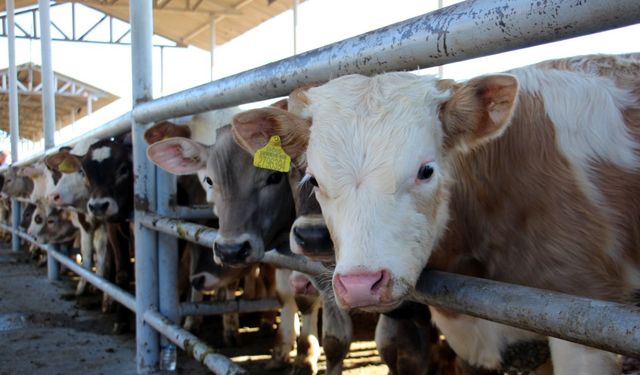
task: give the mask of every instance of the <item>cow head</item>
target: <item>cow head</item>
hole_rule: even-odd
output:
[[[144,140],[150,145],[169,138],[191,138],[191,131],[189,127],[185,125],[178,125],[168,121],[163,121],[153,125],[144,132]],[[214,203],[213,194],[213,188],[211,185],[206,183],[206,174],[204,168],[195,172],[199,182],[206,194],[206,202],[212,204]]]
[[[63,182],[75,180],[78,185],[65,199],[64,195],[65,191],[58,186],[58,190],[49,195],[49,200],[58,205],[81,201],[85,198],[87,211],[94,217],[100,220],[117,221],[129,218],[133,208],[133,174],[131,142],[127,134],[118,138],[106,139],[93,143],[82,157],[73,154],[67,151],[62,151],[47,159],[48,163],[62,172],[74,176]]]
[[[247,273],[250,266],[246,267],[228,267],[217,264],[214,260],[213,252],[207,251],[201,251],[194,249],[192,251],[199,251],[196,266],[190,278],[190,281],[193,288],[199,291],[210,291],[225,287],[236,281]]]
[[[24,167],[19,171],[19,175],[31,179],[33,185],[33,189],[30,195],[30,200],[34,202],[44,202],[49,192],[53,190],[57,182],[61,178],[61,173],[55,169],[51,169],[46,165],[44,160],[40,160],[29,166]]]
[[[171,173],[178,175],[200,173],[204,176],[202,180],[215,192],[213,196],[216,213],[219,219],[219,232],[214,244],[214,253],[216,262],[231,265],[238,265],[259,260],[268,248],[274,247],[276,240],[284,233],[288,232],[294,210],[286,174],[257,168],[253,166],[252,158],[235,143],[228,125],[218,130],[215,145],[207,146],[186,138],[175,137],[150,145],[146,154],[154,163]]]
[[[253,155],[259,149],[265,146],[272,135],[279,135],[284,143],[284,147],[293,158],[294,162],[289,177],[290,186],[294,196],[296,211],[296,219],[291,227],[290,236],[290,248],[294,253],[306,256],[315,260],[334,261],[333,244],[328,230],[324,221],[320,207],[313,193],[313,186],[303,179],[306,163],[303,152],[306,148],[306,141],[299,144],[294,140],[305,140],[305,136],[295,136],[294,130],[308,132],[309,123],[297,114],[303,115],[304,91],[296,90],[290,95],[289,106],[279,105],[251,110],[235,116],[233,123],[234,137],[241,147]]]
[[[12,165],[5,173],[5,180],[2,189],[2,193],[11,197],[28,197],[32,192],[34,187],[33,182],[31,179],[21,175],[21,168],[16,167]]]
[[[47,195],[48,204],[55,207],[69,206],[73,206],[83,211],[86,209],[86,205],[89,198],[89,183],[82,168],[82,158],[86,153],[91,144],[97,142],[97,139],[90,138],[75,145],[73,149],[66,147],[61,148],[58,152],[50,155],[45,158],[45,162],[48,167],[62,173],[62,174],[55,186]]]
[[[312,184],[335,246],[336,258],[333,285],[337,301],[343,307],[387,311],[399,305],[415,284],[446,228],[448,217],[449,193],[455,158],[501,135],[510,121],[518,90],[517,80],[508,74],[480,77],[461,85],[406,73],[390,73],[371,78],[355,75],[341,77],[321,86],[307,90],[304,114],[311,119],[304,129],[304,122],[298,121],[296,126],[283,122],[266,133],[280,135],[291,146],[290,151],[308,162],[304,180]],[[299,151],[306,146],[306,158]]]

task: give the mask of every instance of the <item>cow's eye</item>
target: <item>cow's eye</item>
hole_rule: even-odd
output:
[[[129,175],[129,170],[127,166],[125,165],[123,165],[119,167],[117,171],[117,175],[120,179]]]
[[[266,181],[267,186],[268,185],[275,184],[279,183],[282,179],[283,173],[276,172],[278,173],[273,173],[269,175]]]
[[[211,178],[207,176],[205,177],[204,177],[203,181],[210,186],[214,185],[213,184],[213,182]]]
[[[429,180],[432,176],[434,172],[433,163],[426,163],[422,165],[421,165],[417,174],[416,180],[423,181]]]
[[[42,217],[41,219],[40,215],[36,215],[34,219],[35,223],[37,224],[41,224],[42,222]]]

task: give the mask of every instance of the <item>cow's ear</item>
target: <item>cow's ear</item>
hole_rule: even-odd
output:
[[[204,145],[187,138],[178,137],[174,137],[157,142],[149,146],[147,150],[147,155],[150,160],[161,168],[173,174],[178,175],[195,174],[197,171],[205,168],[209,154],[208,148]]]
[[[271,104],[270,106],[272,107],[279,108],[286,111],[288,110],[288,99],[282,99],[278,101]]]
[[[82,168],[81,161],[79,157],[71,154],[66,150],[64,150],[50,155],[45,158],[45,163],[50,169],[58,171],[62,173],[72,173],[80,171]]]
[[[516,103],[518,88],[518,82],[515,76],[505,74],[483,76],[473,79],[460,86],[453,86],[454,92],[452,96],[441,108],[440,117],[442,122],[444,134],[444,149],[449,150],[454,149],[464,151],[468,151],[501,135],[509,125]]]
[[[144,133],[144,138],[147,144],[152,144],[167,138],[178,137],[191,138],[191,131],[188,126],[181,125],[177,125],[171,122],[167,121],[163,121],[154,125],[147,129]]]
[[[35,166],[25,166],[18,171],[18,175],[20,176],[27,177],[33,179],[37,178],[43,175],[43,171],[39,168]]]
[[[233,136],[237,143],[245,150],[253,154],[259,149],[265,146],[272,136],[279,136],[281,144],[286,153],[297,163],[304,157],[308,142],[310,130],[310,121],[294,114],[276,107],[267,107],[247,111],[236,115],[232,122]]]

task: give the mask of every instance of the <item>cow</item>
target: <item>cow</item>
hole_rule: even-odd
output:
[[[193,174],[199,171],[204,176],[203,181],[213,191],[214,209],[219,219],[219,233],[214,244],[214,258],[217,263],[233,266],[242,266],[259,260],[267,249],[288,249],[288,238],[289,230],[295,214],[292,196],[285,173],[269,171],[253,167],[251,157],[234,142],[229,125],[218,129],[215,143],[210,146],[185,138],[178,137],[161,140],[148,147],[147,155],[156,165],[176,175]],[[276,346],[273,351],[269,367],[280,367],[289,362],[288,355],[295,345],[295,299],[289,283],[290,271],[278,269],[276,273],[276,287],[277,295],[283,305]]]
[[[75,207],[75,214],[71,217],[73,225],[80,231],[80,250],[83,268],[90,270],[92,266],[94,248],[96,255],[96,273],[103,277],[107,275],[107,236],[105,227],[94,223],[87,210],[87,203],[89,199],[89,187],[83,169],[74,167],[78,159],[83,157],[87,152],[89,147],[99,139],[89,138],[75,144],[72,148],[63,147],[57,152],[46,157],[45,162],[49,168],[63,172],[53,189],[47,194],[47,201],[50,206],[59,208],[64,207]],[[76,289],[76,295],[85,294],[87,281],[81,277]],[[102,308],[107,311],[109,303],[107,295],[105,293]]]
[[[188,275],[190,282],[189,302],[202,302],[204,291],[215,291],[219,298],[235,299],[235,291],[240,283],[240,279],[244,278],[244,295],[250,298],[256,298],[252,291],[257,283],[262,285],[265,278],[267,284],[273,284],[273,269],[267,269],[262,272],[254,270],[255,266],[239,267],[229,267],[216,264],[213,260],[213,254],[205,248],[185,241],[179,241],[178,246],[182,253],[181,268],[182,274]],[[215,144],[216,129],[220,127],[220,119],[226,119],[228,111],[222,111],[221,115],[216,112],[208,112],[193,116],[192,121],[184,125],[179,125],[169,121],[162,121],[146,129],[144,133],[144,139],[149,145],[165,139],[177,137],[191,138],[193,133],[202,144]],[[181,175],[176,178],[176,204],[184,206],[198,205],[205,203],[213,204],[213,196],[211,187],[204,181],[205,171],[200,171],[193,175]],[[235,313],[223,314],[223,338],[225,346],[235,346],[240,345],[239,322],[239,314]],[[202,317],[194,316],[186,316],[183,327],[191,331],[198,329],[202,321]],[[210,220],[198,221],[203,225],[218,227],[217,220]],[[276,320],[265,318],[264,327],[271,327]],[[203,122],[203,118],[210,120],[210,126]]]
[[[305,115],[293,121],[270,123],[264,133],[280,135],[284,149],[293,157],[307,160],[306,181],[312,184],[335,246],[337,260],[332,282],[338,304],[343,307],[383,312],[399,306],[411,293],[419,274],[427,267],[621,303],[635,303],[639,281],[637,243],[640,223],[637,219],[639,182],[640,62],[638,55],[616,56],[595,55],[549,61],[503,73],[481,76],[462,83],[405,73],[388,73],[372,77],[353,75],[341,77],[305,92]],[[549,371],[552,365],[554,374],[619,374],[619,363],[613,354],[431,306],[432,318],[457,354],[473,366],[503,371]],[[545,351],[548,342],[547,356],[540,355],[535,363],[513,360],[514,352]]]
[[[88,192],[86,204],[86,209],[91,221],[90,225],[103,228],[99,236],[101,240],[102,249],[110,249],[113,257],[114,271],[114,276],[116,284],[126,289],[133,274],[130,259],[133,253],[133,236],[130,225],[129,220],[133,213],[133,175],[132,152],[130,132],[118,137],[103,139],[90,145],[82,157],[68,152],[62,155],[58,154],[56,159],[48,160],[51,165],[55,165],[61,172],[82,175],[82,181]],[[129,322],[127,317],[128,311],[121,306],[117,306],[118,320],[114,326],[114,331],[119,333],[128,329]],[[106,234],[107,248],[103,238],[102,234]]]
[[[408,303],[400,308],[380,317],[376,332],[376,342],[383,361],[388,365],[391,374],[437,373],[442,374],[452,373],[452,357],[434,359],[430,358],[441,352],[446,353],[450,351],[445,343],[440,342],[438,332],[430,326],[428,309],[424,306],[420,308],[413,303]],[[306,166],[304,158],[295,160],[288,178],[294,197],[297,217],[290,230],[290,247],[292,252],[324,263],[328,269],[334,268],[335,258],[331,237],[324,221],[320,207],[313,193],[313,185],[301,182]],[[317,286],[322,297],[323,307],[323,345],[327,361],[327,374],[338,374],[342,373],[342,361],[347,355],[352,338],[352,321],[348,312],[337,307],[331,284],[325,275],[309,277],[294,270],[292,282],[297,294],[308,292],[312,285]],[[290,94],[287,106],[282,105],[250,110],[235,117],[232,124],[235,139],[241,147],[252,155],[267,144],[269,137],[264,131],[272,121],[296,121],[290,114],[301,110],[305,89],[296,89]],[[311,343],[299,342],[299,347],[310,347],[306,354],[298,350],[298,356],[306,356],[296,360],[301,363],[308,363],[315,372],[315,349]]]

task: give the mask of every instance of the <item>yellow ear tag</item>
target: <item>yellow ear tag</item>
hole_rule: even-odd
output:
[[[267,144],[263,147],[257,150],[255,153],[253,161],[253,165],[260,168],[282,172],[287,172],[290,170],[291,158],[286,153],[281,146],[279,136],[272,136]]]
[[[71,173],[75,172],[75,168],[71,163],[66,160],[65,160],[59,164],[57,169],[62,173]]]

